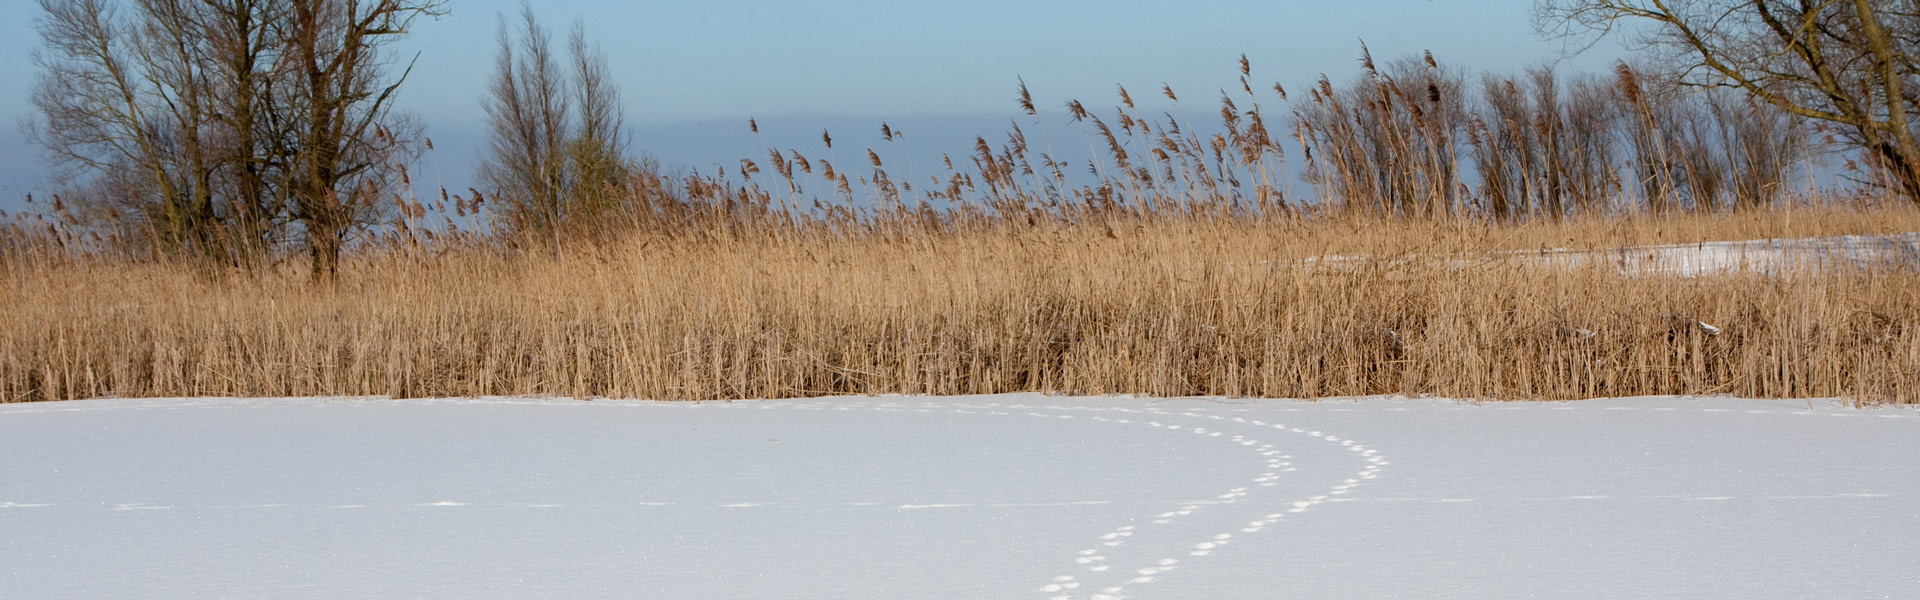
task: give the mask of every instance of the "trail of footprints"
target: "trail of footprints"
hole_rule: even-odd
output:
[[[1147,525],[1122,525],[1098,537],[1096,546],[1078,551],[1072,560],[1076,570],[1053,578],[1038,589],[1050,600],[1121,600],[1132,586],[1151,583],[1189,561],[1208,556],[1236,542],[1236,536],[1260,533],[1295,515],[1349,493],[1367,481],[1377,478],[1384,467],[1391,464],[1378,450],[1321,431],[1245,417],[1172,410],[1011,404],[907,404],[890,403],[875,405],[759,405],[761,409],[780,409],[933,413],[1026,417],[1068,420],[1081,419],[1119,425],[1152,427],[1172,433],[1184,433],[1237,446],[1256,454],[1266,468],[1246,486],[1231,488],[1206,501],[1189,503],[1154,515]],[[1366,466],[1321,494],[1265,506],[1268,511],[1235,530],[1196,537],[1196,541],[1170,550],[1171,555],[1140,565],[1120,567],[1109,557],[1145,527],[1167,527],[1198,512],[1236,506],[1248,500],[1257,489],[1276,487],[1286,473],[1296,472],[1292,457],[1271,443],[1249,435],[1226,432],[1223,427],[1304,436],[1328,443],[1350,452]],[[1185,420],[1214,422],[1212,427],[1176,422]]]
[[[1083,597],[1093,600],[1119,600],[1133,586],[1155,582],[1162,575],[1180,568],[1182,561],[1206,557],[1235,542],[1237,535],[1258,534],[1297,514],[1352,491],[1366,481],[1377,478],[1382,468],[1390,464],[1377,450],[1329,434],[1256,419],[1209,414],[1147,410],[1049,407],[1055,410],[1108,411],[1147,414],[1146,426],[1215,439],[1248,449],[1264,460],[1266,469],[1246,486],[1229,489],[1205,503],[1192,503],[1154,515],[1145,527],[1165,527],[1200,511],[1234,506],[1246,501],[1259,488],[1275,487],[1286,473],[1296,472],[1292,459],[1274,444],[1242,434],[1233,434],[1214,428],[1177,424],[1155,419],[1174,417],[1229,422],[1236,426],[1278,431],[1315,438],[1347,450],[1367,464],[1361,470],[1320,495],[1267,506],[1275,510],[1245,523],[1240,529],[1197,537],[1198,541],[1175,549],[1170,556],[1126,568],[1115,566],[1108,555],[1127,544],[1129,539],[1143,530],[1141,525],[1120,526],[1100,536],[1098,546],[1079,551],[1072,561],[1079,567],[1078,572],[1060,575],[1039,588],[1051,600],[1072,600]],[[1092,417],[1096,420],[1132,425],[1135,420]]]
[[[1154,515],[1147,525],[1122,525],[1098,537],[1096,546],[1078,551],[1072,560],[1076,570],[1053,578],[1038,589],[1050,600],[1121,600],[1132,586],[1156,582],[1161,575],[1179,569],[1183,562],[1208,556],[1236,542],[1236,536],[1261,533],[1289,517],[1349,493],[1367,481],[1375,479],[1389,462],[1376,449],[1320,431],[1247,417],[1147,408],[1040,406],[1021,404],[952,404],[942,403],[904,404],[891,402],[877,405],[761,404],[756,407],[763,410],[792,409],[936,414],[942,413],[1077,420],[1155,428],[1172,433],[1184,433],[1237,446],[1257,455],[1266,468],[1246,486],[1231,488],[1206,501],[1189,503]],[[1172,555],[1141,565],[1120,568],[1109,556],[1146,527],[1166,527],[1198,512],[1233,507],[1249,500],[1257,489],[1276,487],[1285,474],[1297,471],[1292,458],[1274,444],[1246,434],[1231,433],[1220,428],[1234,428],[1271,433],[1281,432],[1314,438],[1350,452],[1366,466],[1320,495],[1265,506],[1268,511],[1235,530],[1196,537],[1197,541],[1171,550]],[[1213,423],[1211,427],[1179,422],[1187,419]]]
[[[1157,581],[1161,575],[1178,569],[1183,562],[1208,556],[1236,542],[1236,535],[1258,534],[1295,515],[1349,493],[1367,481],[1377,478],[1384,467],[1392,464],[1375,449],[1324,432],[1244,417],[1171,410],[1012,404],[908,404],[889,403],[877,405],[759,405],[760,409],[779,409],[935,413],[1086,420],[1120,425],[1153,427],[1172,433],[1185,433],[1237,446],[1258,455],[1266,468],[1246,486],[1229,489],[1206,501],[1190,503],[1154,515],[1145,527],[1167,527],[1198,512],[1236,506],[1247,500],[1259,488],[1275,488],[1286,474],[1298,471],[1291,457],[1274,444],[1245,434],[1233,434],[1219,428],[1230,427],[1270,433],[1281,432],[1314,438],[1350,452],[1366,466],[1322,494],[1266,506],[1270,510],[1235,530],[1196,537],[1197,541],[1173,549],[1170,556],[1126,568],[1115,565],[1109,554],[1125,546],[1134,535],[1145,531],[1141,525],[1122,525],[1098,537],[1096,546],[1078,551],[1072,560],[1077,570],[1053,578],[1038,589],[1050,600],[1120,600],[1131,587]],[[1213,427],[1180,423],[1176,420],[1198,420],[1216,422]]]
[[[1390,462],[1374,448],[1324,432],[1261,419],[1184,410],[987,403],[885,403],[725,403],[722,408],[739,409],[981,415],[1091,421],[1126,426],[1142,426],[1237,446],[1257,456],[1265,468],[1244,486],[1228,489],[1207,500],[1187,503],[1153,515],[1144,524],[1119,526],[1098,537],[1092,547],[1075,552],[1069,572],[1052,578],[1037,589],[1049,600],[1121,600],[1132,587],[1157,581],[1162,575],[1180,569],[1184,563],[1212,555],[1237,542],[1239,537],[1265,532],[1293,516],[1348,494],[1379,475]],[[1277,486],[1287,474],[1295,472],[1294,458],[1274,444],[1248,433],[1232,433],[1225,429],[1304,436],[1346,450],[1365,465],[1360,470],[1320,494],[1253,507],[1251,500],[1258,491]],[[1122,567],[1111,557],[1137,535],[1160,528],[1173,528],[1182,520],[1197,513],[1229,508],[1260,514],[1234,530],[1193,536],[1189,544],[1163,551],[1167,556]],[[1825,413],[1834,417],[1913,418],[1920,415],[1897,414]],[[111,504],[113,510],[153,510],[174,508],[144,504]],[[1608,407],[1602,410],[1670,412],[1676,408]],[[1569,410],[1573,407],[1509,406],[1503,410]],[[55,505],[3,502],[0,508],[41,508]],[[1754,414],[1810,415],[1815,413],[1746,410]],[[455,501],[411,506],[468,506]],[[1293,413],[1302,409],[1280,409],[1266,412]],[[1708,409],[1704,412],[1737,412],[1729,409]],[[544,504],[524,507],[555,507],[564,505]],[[364,504],[328,508],[363,508]],[[278,504],[246,508],[282,507]],[[1352,409],[1328,409],[1348,413]]]
[[[1255,419],[1150,408],[1095,407],[986,403],[886,403],[877,404],[853,403],[726,403],[723,408],[742,409],[981,415],[1090,421],[1117,425],[1152,427],[1173,434],[1187,434],[1232,445],[1254,454],[1266,467],[1246,485],[1226,490],[1207,500],[1188,503],[1154,515],[1146,525],[1121,525],[1100,537],[1095,547],[1079,551],[1071,560],[1078,569],[1056,577],[1039,588],[1051,600],[1073,600],[1079,592],[1090,600],[1118,600],[1132,586],[1156,581],[1160,575],[1179,569],[1183,561],[1208,556],[1236,542],[1236,536],[1259,533],[1283,521],[1288,515],[1301,513],[1378,476],[1381,468],[1389,463],[1376,450],[1323,433]],[[1342,446],[1364,460],[1368,466],[1324,494],[1274,506],[1275,511],[1249,521],[1237,530],[1196,537],[1192,544],[1174,549],[1170,555],[1147,564],[1122,568],[1108,556],[1128,543],[1129,539],[1146,528],[1170,527],[1195,513],[1240,505],[1260,489],[1275,487],[1286,473],[1296,472],[1292,458],[1275,445],[1247,434],[1227,432],[1223,427],[1305,435]],[[110,505],[113,510],[164,510],[176,507],[141,504]],[[465,507],[468,503],[444,501],[410,506]],[[53,505],[3,503],[0,508],[39,508]],[[368,508],[365,504],[327,507],[339,509]],[[289,505],[254,505],[245,508],[284,507]],[[723,505],[729,507],[759,506],[755,503]],[[1206,421],[1208,426],[1191,424],[1188,420]],[[1092,581],[1105,580],[1095,591]],[[526,505],[548,507],[561,505]]]

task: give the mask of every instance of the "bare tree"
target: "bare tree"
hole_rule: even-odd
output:
[[[271,11],[270,2],[174,0],[138,0],[128,7],[111,0],[39,0],[45,16],[37,23],[45,45],[35,58],[42,71],[31,97],[42,118],[29,133],[52,153],[67,180],[101,193],[88,194],[82,200],[106,205],[101,212],[134,220],[158,252],[242,263],[256,257],[265,222],[258,216],[267,200],[260,182],[228,178],[237,167],[249,164],[257,149],[251,143],[253,119],[247,106],[264,67],[247,61],[264,50],[250,28],[257,18]],[[224,183],[253,188],[236,197],[216,191]]]
[[[499,28],[499,50],[490,92],[485,102],[491,131],[490,156],[482,168],[482,176],[493,190],[496,204],[504,206],[504,214],[513,230],[550,230],[558,224],[565,191],[564,141],[571,107],[547,30],[538,24],[530,6],[523,5],[517,43],[504,18]]]
[[[209,49],[208,84],[218,89],[212,96],[214,119],[220,126],[213,145],[218,163],[222,165],[219,194],[228,199],[235,238],[245,256],[262,257],[282,241],[286,192],[274,172],[278,161],[268,153],[271,141],[277,135],[275,123],[267,118],[269,85],[281,77],[270,23],[284,14],[286,0],[203,0],[205,39]]]
[[[624,112],[619,89],[611,80],[611,74],[605,56],[597,46],[589,43],[583,24],[576,22],[570,36],[569,48],[579,110],[578,124],[570,149],[578,190],[590,213],[599,214],[617,210],[618,188],[626,183],[634,169],[626,155]]]
[[[409,122],[391,113],[392,96],[406,75],[391,76],[383,49],[404,36],[413,18],[442,13],[444,0],[38,0],[45,16],[37,23],[45,46],[35,59],[42,71],[32,98],[42,117],[31,131],[65,169],[63,173],[101,207],[81,213],[104,215],[112,226],[137,225],[161,254],[238,265],[256,264],[277,247],[294,244],[311,254],[315,276],[331,276],[344,241],[373,222],[379,192],[387,188],[412,140]]]
[[[413,150],[411,141],[418,138],[418,125],[392,114],[393,97],[412,66],[396,77],[389,76],[385,47],[403,38],[417,17],[444,13],[445,0],[290,0],[290,16],[275,21],[291,76],[274,90],[271,113],[288,121],[280,153],[287,162],[287,183],[292,201],[290,216],[302,227],[315,278],[330,278],[336,271],[341,250],[351,237],[378,219],[383,193],[403,171],[387,167],[406,162],[399,157]]]
[[[510,230],[552,237],[562,228],[590,223],[632,208],[625,202],[643,197],[622,189],[640,169],[627,157],[619,90],[612,80],[605,56],[586,37],[583,26],[576,22],[567,45],[569,54],[565,67],[554,53],[549,33],[537,20],[530,6],[523,6],[516,28],[501,22],[496,67],[489,94],[483,101],[491,131],[490,153],[481,174],[494,192]]]
[[[1911,115],[1920,107],[1920,11],[1911,0],[1541,0],[1535,7],[1536,26],[1548,34],[1601,36],[1623,26],[1640,25],[1637,41],[1681,67],[1683,83],[1697,86],[1737,88],[1796,115],[1838,124],[1887,171],[1898,190],[1920,205],[1920,143],[1916,143]]]
[[[1757,102],[1750,96],[1737,98],[1729,92],[1708,95],[1708,107],[1719,130],[1720,145],[1733,187],[1733,206],[1737,209],[1749,209],[1772,203],[1784,192],[1787,176],[1795,165],[1805,159],[1810,145],[1807,141],[1811,133],[1805,122],[1774,106]]]
[[[1613,88],[1595,74],[1573,77],[1562,114],[1564,141],[1557,145],[1558,154],[1552,160],[1558,164],[1574,208],[1588,215],[1604,213],[1620,182],[1614,167],[1619,153],[1616,131],[1620,112],[1611,98]]]

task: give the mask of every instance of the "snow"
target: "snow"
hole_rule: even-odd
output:
[[[1668,275],[1691,277],[1737,273],[1754,273],[1773,276],[1795,272],[1844,268],[1859,269],[1920,269],[1920,232],[1897,234],[1768,239],[1625,247],[1594,250],[1560,248],[1492,253],[1481,257],[1448,259],[1442,262],[1447,268],[1462,269],[1504,264],[1544,265],[1566,268],[1585,268],[1591,265],[1609,266],[1633,276]],[[1371,259],[1350,254],[1306,258],[1301,264],[1336,271],[1351,270]]]
[[[1629,274],[1673,274],[1687,277],[1747,271],[1773,275],[1800,269],[1920,267],[1920,232],[1889,235],[1864,235],[1785,239],[1770,239],[1618,248],[1603,251],[1549,250],[1538,253],[1513,253],[1502,258],[1527,257],[1532,260],[1573,267],[1582,267],[1595,262],[1616,266]]]
[[[1664,398],[1496,404],[1396,398],[1311,402],[1013,395],[953,398],[869,397],[700,404],[516,399],[450,400],[256,399],[105,400],[0,406],[0,598],[1034,598],[1689,598],[1920,598],[1920,462],[1920,413],[1911,408],[1851,409],[1834,402]]]

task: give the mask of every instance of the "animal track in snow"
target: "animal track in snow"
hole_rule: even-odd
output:
[[[1237,541],[1235,536],[1261,533],[1288,517],[1333,500],[1333,496],[1347,494],[1367,480],[1375,478],[1387,462],[1373,449],[1348,439],[1342,439],[1317,431],[1310,433],[1282,425],[1240,417],[1230,418],[1215,414],[1147,410],[1141,411],[1156,418],[1146,421],[1147,426],[1171,432],[1187,432],[1208,439],[1222,440],[1236,447],[1253,451],[1267,467],[1246,486],[1233,488],[1215,496],[1209,503],[1192,503],[1156,515],[1146,527],[1164,527],[1204,509],[1224,507],[1244,502],[1259,488],[1275,486],[1285,472],[1293,472],[1292,456],[1280,451],[1275,445],[1245,434],[1227,436],[1228,432],[1207,427],[1170,423],[1158,417],[1178,417],[1231,423],[1260,431],[1297,433],[1332,443],[1361,459],[1366,466],[1352,477],[1342,481],[1323,494],[1281,505],[1283,509],[1246,522],[1234,531],[1216,533],[1180,548],[1188,559],[1210,556]],[[1050,600],[1074,600],[1083,596],[1090,600],[1120,600],[1134,586],[1157,582],[1165,574],[1178,568],[1181,557],[1171,556],[1151,561],[1147,565],[1124,568],[1114,564],[1110,553],[1125,545],[1130,537],[1140,531],[1139,526],[1128,525],[1100,536],[1098,546],[1080,551],[1073,561],[1084,573],[1057,577],[1054,583],[1039,587]],[[1064,576],[1077,583],[1101,580],[1107,584],[1089,592],[1080,592],[1059,584]],[[1080,408],[1072,410],[1102,410]]]
[[[877,405],[792,405],[810,410],[867,410],[886,413],[944,413],[1063,420],[1078,420],[1120,426],[1142,426],[1174,434],[1187,434],[1250,453],[1260,467],[1246,484],[1222,490],[1155,514],[1143,524],[1122,525],[1096,537],[1092,545],[1075,553],[1071,560],[1077,571],[1056,576],[1037,588],[1051,600],[1119,600],[1131,587],[1154,582],[1183,566],[1181,561],[1213,555],[1239,541],[1235,536],[1262,533],[1288,517],[1348,493],[1367,480],[1374,479],[1387,463],[1374,449],[1318,431],[1310,432],[1256,419],[1153,408],[1097,407],[992,403],[970,404],[925,403],[912,408],[889,402]],[[1260,436],[1278,433],[1301,435],[1325,441],[1364,460],[1365,468],[1320,494],[1262,509],[1249,505],[1257,492],[1277,486],[1287,474],[1298,471],[1293,456]],[[1177,523],[1197,513],[1244,507],[1258,518],[1236,522],[1232,530],[1202,535],[1200,540],[1154,552],[1173,554],[1126,566],[1115,564],[1114,553],[1126,549],[1132,539],[1146,528],[1175,529],[1161,534],[1178,536]],[[923,503],[894,506],[898,509],[965,508],[979,505]],[[758,506],[752,503],[739,503],[729,507]]]
[[[1188,433],[1200,439],[1216,441],[1251,453],[1262,467],[1247,484],[1227,489],[1156,514],[1143,525],[1121,525],[1097,537],[1091,547],[1077,551],[1071,560],[1079,572],[1055,576],[1037,589],[1053,600],[1069,600],[1082,597],[1094,600],[1118,600],[1133,586],[1159,581],[1160,577],[1181,567],[1181,560],[1208,556],[1238,542],[1235,536],[1262,533],[1288,516],[1332,500],[1332,496],[1349,493],[1364,481],[1375,478],[1386,463],[1376,450],[1317,431],[1311,432],[1254,419],[1188,411],[1178,412],[1154,408],[1096,407],[985,403],[981,404],[926,404],[913,411],[896,404],[832,406],[831,410],[872,410],[878,412],[947,413],[1085,421],[1124,426],[1143,426],[1171,433]],[[1205,534],[1201,540],[1165,550],[1182,556],[1168,556],[1127,567],[1114,564],[1113,553],[1123,549],[1145,528],[1171,527],[1184,518],[1200,512],[1244,505],[1261,489],[1275,487],[1287,473],[1297,472],[1293,456],[1259,437],[1259,432],[1301,434],[1337,445],[1367,462],[1364,469],[1321,494],[1279,505],[1280,512],[1265,512],[1230,531]],[[973,505],[929,503],[897,506],[901,509],[962,508]],[[1189,419],[1215,422],[1198,424],[1182,422]],[[1100,580],[1107,585],[1097,587],[1091,582]],[[1239,434],[1229,428],[1246,429]]]

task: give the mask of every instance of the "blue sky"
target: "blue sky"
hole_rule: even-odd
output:
[[[1236,57],[1245,52],[1253,62],[1255,83],[1302,88],[1324,71],[1338,79],[1353,74],[1361,39],[1382,59],[1433,51],[1441,61],[1482,71],[1505,71],[1562,59],[1562,43],[1538,38],[1528,23],[1529,0],[1184,1],[1180,2],[1041,0],[774,2],[770,1],[636,2],[541,0],[532,5],[549,26],[562,32],[578,18],[604,47],[624,93],[635,148],[671,166],[704,166],[760,155],[761,143],[744,130],[747,116],[757,117],[771,145],[815,148],[821,127],[835,127],[836,146],[879,146],[878,124],[885,120],[909,130],[915,153],[965,152],[974,134],[994,138],[1017,113],[1014,99],[1018,77],[1024,77],[1043,110],[1056,110],[1068,98],[1101,107],[1115,105],[1114,84],[1124,84],[1144,101],[1164,82],[1210,109],[1219,89],[1237,86]],[[464,188],[485,140],[479,101],[492,65],[498,17],[518,12],[518,0],[453,0],[451,16],[421,21],[403,51],[419,53],[418,67],[404,90],[403,107],[424,117],[439,149],[440,177],[450,188]],[[37,153],[14,124],[31,115],[26,99],[34,73],[30,59],[37,6],[27,0],[13,0],[0,25],[0,109],[0,208],[14,208],[23,194],[47,187]],[[1623,53],[1609,44],[1563,63],[1565,69],[1599,71]]]

